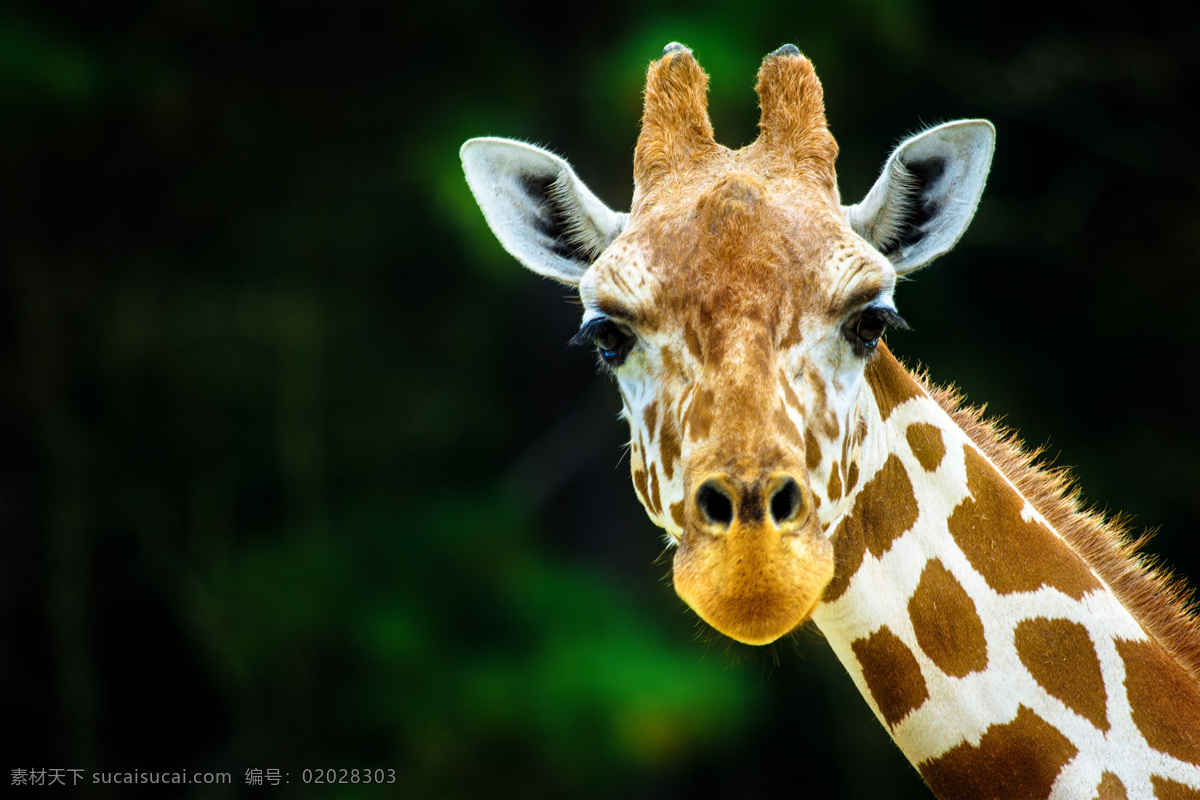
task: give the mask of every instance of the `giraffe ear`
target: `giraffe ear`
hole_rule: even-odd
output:
[[[846,209],[851,227],[890,260],[899,275],[918,269],[950,250],[965,231],[975,212],[986,181],[994,149],[995,129],[987,120],[961,120],[937,126],[906,140],[892,153],[874,186],[860,203]]]
[[[498,138],[476,138],[467,141],[459,151],[467,182],[491,229],[506,250],[532,271],[569,285],[578,285],[585,271],[624,229],[629,214],[613,212],[589,190],[566,161],[544,150],[521,142]]]

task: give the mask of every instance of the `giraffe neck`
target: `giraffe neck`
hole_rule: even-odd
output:
[[[939,796],[1113,796],[1150,797],[1176,786],[1200,788],[1200,684],[1121,601],[1096,570],[1016,487],[1004,470],[883,347],[869,365],[859,413],[867,431],[858,447],[859,477],[833,530],[836,573],[813,617],[887,731]],[[1186,618],[1184,636],[1197,637],[1194,624]]]

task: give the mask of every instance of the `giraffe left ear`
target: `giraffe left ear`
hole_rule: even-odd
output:
[[[916,270],[951,249],[965,231],[975,212],[988,175],[995,142],[995,129],[987,120],[960,120],[935,127],[904,141],[890,156],[878,180],[860,204],[845,208],[852,229],[887,257],[899,275]]]

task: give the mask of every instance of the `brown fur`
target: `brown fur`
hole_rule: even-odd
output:
[[[899,459],[892,453],[881,469],[864,485],[849,513],[841,522],[832,540],[835,567],[833,578],[825,588],[822,601],[828,603],[835,601],[848,589],[853,575],[858,572],[867,549],[876,557],[887,551],[892,542],[912,526],[918,518],[917,502],[908,475]]]
[[[1040,686],[1103,732],[1111,729],[1107,716],[1107,695],[1104,685],[1100,663],[1093,643],[1084,626],[1077,622],[1059,618],[1038,617],[1021,621],[1014,632],[1014,642],[1021,662]]]
[[[1053,587],[1077,601],[1102,585],[1085,562],[1059,537],[1039,521],[1023,519],[1024,498],[1003,481],[986,459],[964,442],[963,451],[969,496],[957,505],[947,520],[949,532],[974,569],[982,575],[992,589],[1001,594],[1032,591],[1041,586]]]
[[[1200,683],[1200,622],[1191,590],[1138,551],[1147,537],[1132,538],[1123,519],[1109,520],[1095,510],[1085,509],[1067,469],[1046,467],[1037,463],[1042,450],[1027,451],[1014,433],[983,417],[985,408],[964,406],[961,395],[952,387],[935,387],[922,372],[914,377],[957,424],[1111,590],[1152,638],[1158,641],[1195,681]]]
[[[982,736],[977,747],[966,741],[940,756],[918,765],[921,773],[938,798],[962,798],[969,800],[1046,797],[1062,768],[1078,753],[1078,749],[1060,732],[1026,706],[1020,706],[1014,720],[1005,724],[991,726]]]
[[[958,677],[986,669],[988,662],[988,647],[983,625],[974,602],[954,576],[938,559],[931,559],[924,567],[919,583],[908,603],[908,612],[918,644],[931,661],[945,674]]]
[[[760,98],[761,113],[759,138],[752,147],[771,153],[789,168],[801,173],[814,184],[830,191],[835,191],[834,165],[838,152],[837,144],[827,129],[822,87],[811,63],[802,56],[768,58],[761,67],[756,88]]]
[[[1200,793],[1184,784],[1156,775],[1152,775],[1151,780],[1154,791],[1154,796],[1160,800],[1200,800]]]
[[[1097,787],[1097,792],[1093,800],[1128,800],[1128,796],[1124,786],[1119,777],[1110,772],[1106,771],[1101,775],[1101,780]]]
[[[1182,675],[1168,668],[1168,656],[1152,642],[1118,640],[1115,644],[1125,666],[1125,684],[1131,707],[1132,718],[1150,746],[1173,757],[1200,766],[1200,691]],[[1174,720],[1184,720],[1184,726],[1177,725]]]
[[[867,637],[853,642],[852,647],[856,659],[862,668],[865,682],[887,725],[893,728],[910,713],[922,706],[929,697],[928,690],[917,661],[912,652],[885,624],[879,630]]]
[[[938,469],[945,454],[946,450],[941,432],[936,426],[926,423],[917,422],[909,425],[906,430],[906,438],[911,451],[926,472],[934,472]]]
[[[714,139],[712,126],[707,113],[707,96],[708,78],[688,50],[668,54],[650,65],[647,77],[641,133],[635,149],[634,176],[638,192],[649,190],[665,176],[686,171],[694,165],[690,162],[702,159],[720,150]]]

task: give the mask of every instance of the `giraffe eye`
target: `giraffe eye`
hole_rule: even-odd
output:
[[[607,318],[601,317],[586,323],[571,341],[571,344],[587,345],[591,344],[595,346],[603,364],[611,369],[619,368],[636,342],[635,336],[625,327]]]
[[[876,345],[886,328],[886,320],[879,314],[877,309],[867,309],[859,318],[856,328],[857,338],[868,348],[872,348]]]
[[[866,308],[843,329],[845,338],[849,341],[857,355],[862,356],[874,350],[883,334],[889,324],[901,329],[908,329],[908,326],[895,310],[886,306],[879,305]]]

